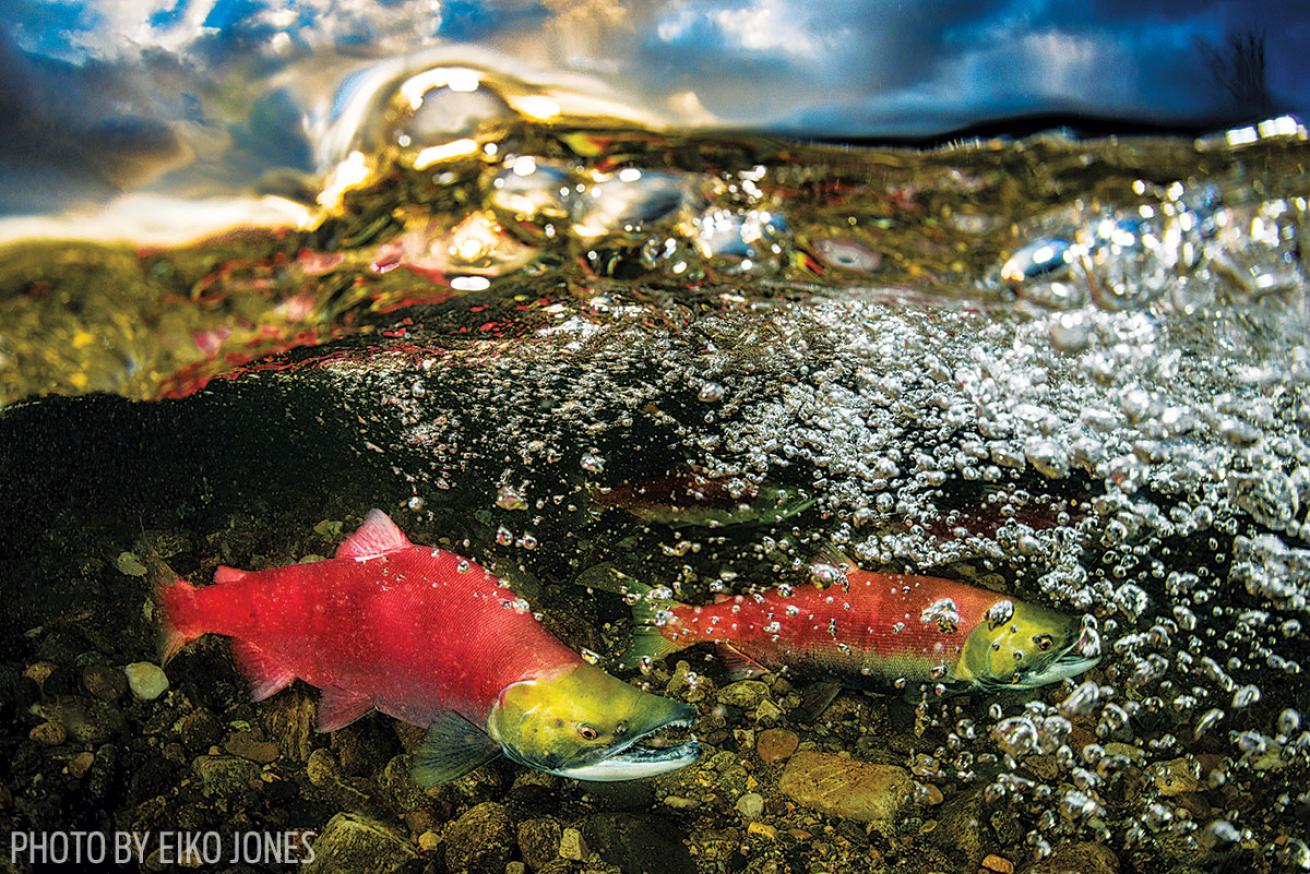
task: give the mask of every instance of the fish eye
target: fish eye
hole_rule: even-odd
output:
[[[1045,634],[1034,637],[1034,641],[1042,652],[1050,650],[1053,645],[1053,639],[1051,635]]]
[[[599,735],[598,729],[588,724],[583,723],[578,726],[577,730],[579,735],[586,740],[595,740]]]

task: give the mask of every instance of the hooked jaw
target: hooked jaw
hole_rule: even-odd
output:
[[[522,764],[560,776],[592,781],[615,781],[646,778],[689,765],[697,759],[701,748],[694,736],[673,744],[665,733],[688,729],[697,715],[696,709],[671,699],[644,692],[583,663],[558,672],[515,683],[504,690],[488,718],[488,733],[500,744],[506,756]]]
[[[590,764],[563,768],[553,772],[558,775],[581,780],[607,782],[647,778],[681,768],[696,761],[700,753],[700,745],[694,736],[683,742],[670,746],[660,743],[662,734],[666,731],[690,728],[696,715],[695,709],[680,704],[683,714],[653,727],[642,734],[631,738],[626,743],[610,748],[604,757]]]
[[[1099,638],[1092,624],[1085,622],[1077,640],[1061,653],[1046,671],[1053,678],[1047,682],[1053,682],[1077,676],[1091,669],[1100,662],[1100,645]]]

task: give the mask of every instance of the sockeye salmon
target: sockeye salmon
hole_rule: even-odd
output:
[[[714,603],[699,607],[671,600],[671,592],[627,582],[638,629],[624,660],[631,667],[699,643],[712,643],[738,675],[785,669],[808,676],[829,678],[854,686],[926,683],[951,691],[1033,688],[1078,675],[1099,661],[1099,639],[1093,626],[1056,611],[957,581],[915,575],[872,573],[847,564],[831,586],[780,587],[751,595],[721,596]]]
[[[165,661],[187,642],[209,632],[229,636],[236,664],[249,679],[256,702],[274,694],[298,678],[321,689],[318,730],[329,731],[345,726],[372,709],[429,728],[414,768],[415,781],[425,786],[447,782],[502,753],[521,764],[566,777],[603,781],[646,777],[687,765],[699,755],[695,739],[661,749],[646,743],[665,728],[689,726],[696,712],[687,705],[641,691],[595,668],[542,628],[524,601],[477,563],[445,550],[412,544],[386,514],[375,508],[332,559],[250,572],[220,566],[210,587],[195,587],[167,573],[157,580],[164,616],[161,645]]]

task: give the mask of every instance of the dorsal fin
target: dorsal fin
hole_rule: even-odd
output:
[[[375,508],[369,512],[361,526],[337,549],[336,558],[352,558],[361,561],[408,548],[412,545],[405,535],[383,511]]]
[[[224,565],[220,565],[215,571],[213,579],[213,583],[224,583],[237,581],[247,576],[249,572]]]

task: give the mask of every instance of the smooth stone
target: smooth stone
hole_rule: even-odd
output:
[[[103,701],[112,702],[121,697],[128,687],[127,680],[123,672],[105,664],[94,664],[85,668],[82,673],[82,683],[85,689],[93,696]]]
[[[1155,786],[1164,796],[1173,796],[1196,791],[1200,785],[1198,778],[1193,772],[1192,767],[1186,759],[1178,758],[1171,760],[1157,763],[1149,770]]]
[[[230,736],[224,744],[224,749],[230,754],[262,764],[267,764],[276,760],[279,752],[277,744],[273,742],[260,740],[256,735],[248,731],[236,733]]]
[[[588,851],[580,831],[575,828],[567,828],[562,830],[561,838],[558,851],[558,855],[562,858],[577,861],[586,858]]]
[[[1023,874],[1118,874],[1120,867],[1115,853],[1109,848],[1101,844],[1089,842],[1082,842],[1057,846],[1050,856],[1034,863],[1023,870]]]
[[[196,758],[192,764],[192,771],[200,779],[202,793],[208,797],[232,799],[257,786],[260,778],[260,768],[254,763],[231,755],[204,755]]]
[[[749,821],[757,820],[763,815],[765,803],[763,798],[760,794],[751,792],[739,797],[735,806],[739,813]]]
[[[446,865],[451,874],[503,874],[516,839],[508,809],[503,805],[489,800],[474,806],[449,826],[444,836],[446,847]]]
[[[164,672],[158,665],[148,662],[136,662],[126,666],[123,670],[126,675],[129,687],[137,698],[144,701],[154,700],[164,693],[169,687],[169,682]]]
[[[405,838],[384,824],[357,814],[339,813],[331,818],[313,843],[314,861],[303,868],[309,874],[332,874],[349,871],[366,871],[378,874],[392,874],[418,858],[418,854]]]
[[[739,681],[724,687],[717,692],[717,699],[719,703],[746,709],[754,708],[769,697],[769,687],[763,681],[747,679]]]
[[[67,730],[58,722],[47,721],[34,726],[29,733],[29,738],[37,743],[50,746],[62,744],[67,739]]]
[[[795,733],[785,729],[775,728],[769,728],[760,733],[756,741],[756,750],[761,760],[771,763],[785,760],[791,757],[798,747],[799,738]]]
[[[911,800],[914,790],[914,782],[906,770],[898,766],[874,764],[813,751],[801,751],[790,757],[779,784],[779,789],[792,800],[829,815],[888,827]]]
[[[124,575],[140,578],[146,576],[148,569],[138,556],[129,551],[124,551],[119,554],[115,560],[115,566]]]
[[[553,817],[545,816],[525,820],[518,825],[517,832],[518,847],[525,863],[535,871],[558,857],[562,831],[562,827],[559,821]]]

